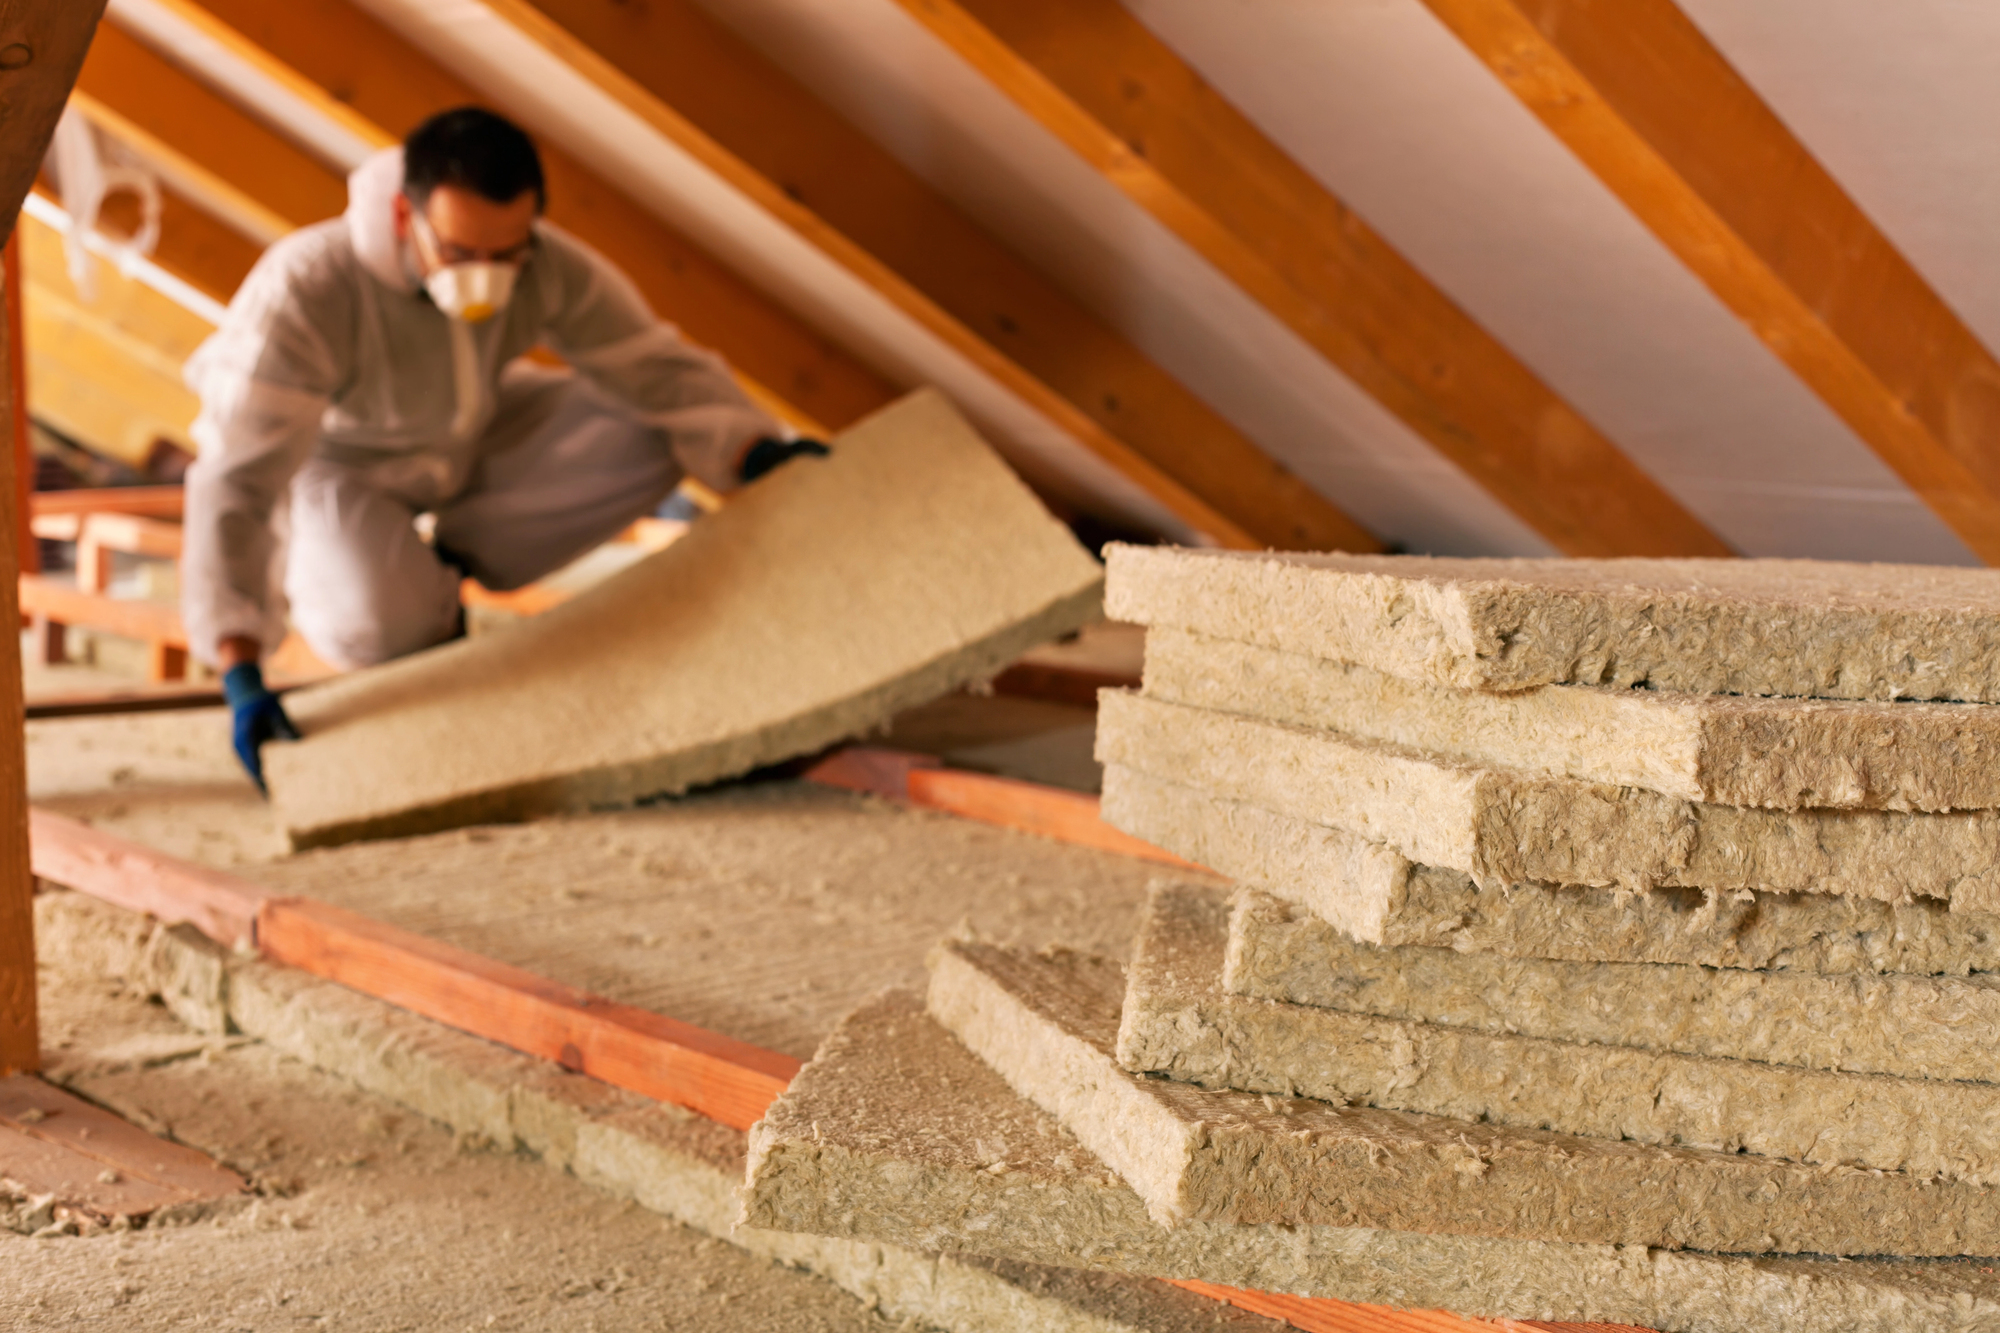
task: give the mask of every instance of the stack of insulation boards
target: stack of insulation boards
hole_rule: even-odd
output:
[[[1160,883],[1129,963],[956,939],[935,952],[928,995],[884,995],[838,1029],[753,1134],[746,1218],[758,1226],[1380,1304],[1675,1330],[1998,1330],[2000,1233],[2000,707],[2000,574],[1793,562],[1562,562],[1259,556],[1114,548],[1107,609],[1149,627],[1144,691],[1105,694],[1098,723],[1107,820],[1234,880]]]

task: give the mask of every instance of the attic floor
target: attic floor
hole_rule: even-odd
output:
[[[894,1327],[827,1282],[780,1268],[603,1194],[531,1160],[457,1141],[449,1130],[255,1042],[194,1034],[154,1003],[53,957],[39,971],[50,1077],[144,1127],[211,1154],[252,1181],[252,1194],[140,1230],[32,1239],[0,1227],[0,1311],[38,1330],[359,1330],[464,1329],[584,1331],[643,1328],[851,1333]]]
[[[218,709],[33,722],[28,738],[31,797],[39,804],[177,855],[231,870],[282,892],[311,895],[568,983],[804,1058],[842,1014],[885,986],[920,982],[927,949],[960,925],[1007,943],[1064,943],[1123,956],[1155,866],[793,781],[751,782],[637,809],[287,855],[262,802],[235,769]],[[606,1199],[537,1164],[455,1151],[449,1132],[253,1043],[230,1045],[189,1033],[160,1010],[44,959],[46,1044],[66,1083],[253,1176],[265,1192],[242,1209],[194,1226],[41,1242],[0,1235],[0,1308],[37,1308],[39,1327],[61,1328],[117,1310],[122,1328],[171,1327],[200,1308],[220,1312],[214,1326],[279,1327],[340,1311],[341,1327],[540,1327],[867,1328],[873,1318],[827,1283],[776,1269]],[[1001,746],[994,769],[1031,777],[1066,768],[1078,786],[1091,780],[1074,709],[1041,714],[995,699],[994,724],[982,732],[963,705],[923,722],[940,748]]]

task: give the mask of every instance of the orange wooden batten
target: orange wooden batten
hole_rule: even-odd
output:
[[[1100,818],[1098,797],[1021,780],[946,768],[930,756],[878,747],[848,747],[819,760],[802,775],[806,781],[860,791],[1055,840],[1187,869],[1203,869],[1108,825]]]
[[[31,861],[33,875],[172,924],[188,922],[213,940],[233,946],[251,940],[257,909],[267,895],[261,887],[244,879],[170,856],[95,829],[76,820],[31,805],[29,812]]]
[[[1250,1312],[1283,1320],[1304,1333],[1491,1333],[1495,1330],[1533,1329],[1543,1333],[1653,1333],[1630,1326],[1589,1323],[1473,1319],[1437,1310],[1413,1310],[1242,1290],[1189,1280],[1176,1280],[1171,1285]]]
[[[261,954],[428,1017],[652,1098],[677,1104],[737,1129],[747,1129],[785,1088],[802,1063],[791,1057],[734,1040],[649,1011],[617,1003],[320,902],[299,898],[270,898],[258,911],[256,938]]]

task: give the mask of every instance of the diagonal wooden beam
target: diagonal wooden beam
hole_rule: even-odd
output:
[[[340,175],[149,50],[109,19],[103,23],[77,81],[73,99],[88,118],[154,164],[169,182],[247,235],[267,244],[300,227],[339,215],[345,205],[345,188]]]
[[[689,0],[654,0],[642,6],[610,0],[481,0],[486,5],[713,170],[1196,527],[1233,544],[1309,549],[1377,550],[1379,543],[1170,376],[1119,333],[1085,309],[921,178]]]
[[[162,209],[159,240],[149,259],[167,273],[225,306],[257,259],[261,249],[258,243],[169,186],[162,189]],[[123,193],[108,199],[100,216],[100,227],[109,234],[122,237],[136,234],[140,221],[136,202]],[[59,204],[59,197],[37,185],[37,193]]]
[[[0,7],[0,245],[12,238],[20,205],[29,192],[106,0],[17,0]],[[28,862],[26,774],[19,636],[11,630],[0,638],[0,1075],[35,1070],[39,1065],[37,1005],[32,909],[33,881]],[[18,626],[19,609],[15,584],[25,515],[18,512],[18,461],[12,446],[0,452],[0,597],[0,624]],[[0,320],[0,420],[12,421],[21,391],[9,320]]]
[[[1988,564],[2000,563],[2000,364],[1672,0],[1424,0],[1428,6],[1545,124]]]
[[[698,343],[721,351],[763,405],[799,425],[832,432],[898,397],[898,388],[743,281],[624,194],[552,145],[542,144],[551,195],[549,217],[603,252],[632,278],[656,309]],[[159,0],[160,7],[260,70],[365,142],[384,145],[398,141],[426,117],[449,107],[490,101],[383,25],[342,0]]]
[[[1730,554],[1726,545],[1221,96],[1115,0],[896,0],[900,5],[1037,120],[1559,550],[1577,556]]]
[[[27,395],[33,416],[64,434],[132,466],[143,466],[156,440],[167,439],[192,452],[188,430],[199,404],[181,379],[183,361],[213,329],[207,321],[96,259],[96,299],[85,303],[71,284],[61,235],[39,221],[24,216],[18,228],[25,291]]]

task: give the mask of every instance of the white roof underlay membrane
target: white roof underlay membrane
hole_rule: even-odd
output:
[[[1727,541],[1746,553],[1971,563],[1959,540],[1415,0],[1129,0],[1129,7],[1189,63]],[[1535,537],[1109,187],[1062,151],[884,0],[701,0],[710,9],[1053,275],[1270,450],[1383,536],[1423,551],[1508,553],[1546,550]]]
[[[1184,540],[1192,537],[1185,525],[1070,436],[807,241],[767,213],[569,67],[473,0],[362,0],[362,6],[510,110],[532,131],[568,151],[813,326],[894,382],[913,387],[928,383],[944,389],[1003,451],[1023,459],[1025,466],[1064,478],[1082,494],[1094,497],[1100,513]]]

